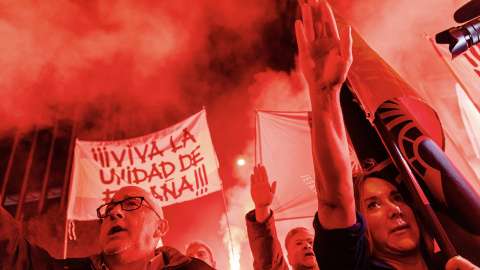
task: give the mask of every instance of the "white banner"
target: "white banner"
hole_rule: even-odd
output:
[[[308,112],[275,112],[257,111],[256,128],[256,162],[265,166],[270,182],[277,181],[277,186],[275,199],[272,203],[271,208],[275,215],[275,220],[296,219],[307,217],[313,217],[318,208],[316,194],[310,128],[308,121]],[[356,171],[360,169],[359,162],[353,149],[350,145],[350,154],[352,162],[352,171]]]
[[[136,185],[152,192],[153,196],[159,200],[161,205],[165,206],[197,198],[221,189],[221,182],[218,172],[218,164],[207,123],[205,110],[202,111],[175,125],[157,132],[140,137],[116,141],[88,141],[76,140],[67,214],[67,219],[84,220],[92,220],[97,218],[96,209],[102,204],[109,202],[115,192],[123,186]]]

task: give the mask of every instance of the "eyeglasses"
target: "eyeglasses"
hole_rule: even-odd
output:
[[[105,218],[109,215],[110,211],[114,209],[119,203],[124,211],[133,211],[138,209],[141,207],[143,200],[144,202],[144,197],[130,197],[123,200],[115,202],[111,202],[103,205],[98,208],[97,209],[97,217],[101,219]]]

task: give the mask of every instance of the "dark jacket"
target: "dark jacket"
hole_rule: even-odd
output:
[[[290,269],[283,255],[280,243],[278,239],[273,214],[262,223],[257,222],[255,216],[255,211],[253,210],[246,214],[246,219],[248,238],[254,261],[253,264],[255,270],[264,269],[286,270]]]

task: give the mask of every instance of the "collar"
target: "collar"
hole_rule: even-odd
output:
[[[163,269],[164,266],[165,268],[165,262],[162,254],[161,251],[159,255],[158,253],[155,257],[145,264],[144,269],[144,270],[148,270]]]
[[[95,270],[109,270],[107,266],[105,264],[101,255],[99,254],[94,254],[89,256],[90,260],[91,260]]]

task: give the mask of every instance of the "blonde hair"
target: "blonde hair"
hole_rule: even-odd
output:
[[[365,209],[363,200],[362,199],[362,194],[363,186],[366,180],[373,177],[382,179],[389,182],[393,184],[398,188],[395,181],[388,181],[393,179],[387,179],[394,177],[381,171],[388,166],[392,164],[392,160],[388,159],[378,164],[374,159],[370,158],[361,162],[362,171],[352,177],[354,177],[354,197],[356,209],[360,214],[364,208]],[[366,240],[367,254],[368,257],[372,256],[375,248],[374,243],[367,225],[367,229],[364,235]]]

